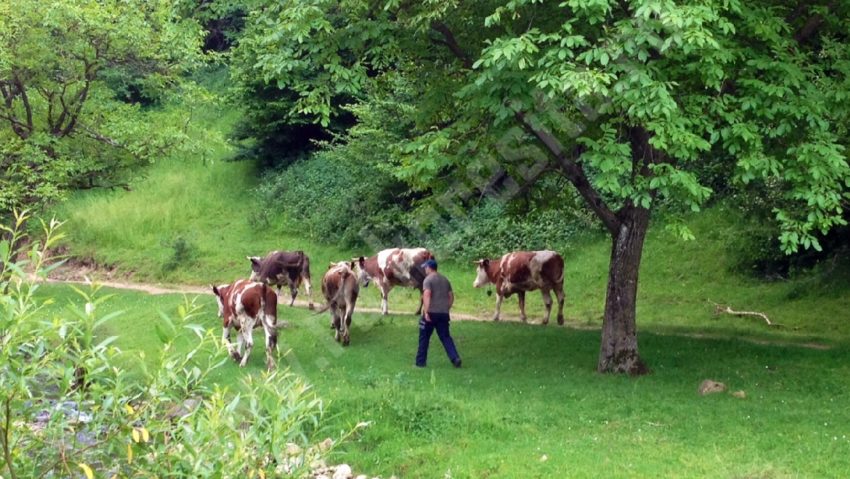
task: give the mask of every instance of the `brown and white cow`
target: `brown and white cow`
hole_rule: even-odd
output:
[[[283,251],[272,251],[263,258],[255,256],[246,257],[251,262],[252,272],[249,280],[263,282],[277,287],[279,295],[284,284],[289,287],[291,295],[290,306],[293,306],[300,286],[303,281],[308,299],[308,307],[313,310],[312,291],[309,263],[309,257],[302,251],[287,252]]]
[[[425,274],[421,266],[425,261],[434,258],[431,252],[424,248],[415,248],[409,249],[393,248],[382,250],[376,255],[368,258],[360,257],[355,260],[354,269],[360,284],[366,288],[372,280],[378,285],[382,296],[381,307],[383,316],[388,314],[388,295],[393,286],[398,286],[416,288],[420,290],[420,303],[416,313],[417,315],[421,313],[422,305],[421,293]]]
[[[217,299],[219,308],[219,315],[223,320],[222,340],[231,356],[243,367],[246,365],[253,346],[253,328],[262,327],[265,333],[266,343],[266,363],[269,370],[273,369],[275,365],[273,352],[277,345],[277,296],[273,289],[262,283],[245,280],[238,280],[234,283],[211,287]],[[236,329],[238,346],[234,348],[230,338],[231,329]],[[242,352],[243,342],[245,346],[244,356]]]
[[[326,301],[326,306],[322,309],[330,309],[332,320],[332,327],[335,331],[335,341],[342,341],[343,346],[348,346],[350,342],[350,327],[354,310],[359,293],[359,287],[357,279],[352,269],[353,263],[341,262],[339,263],[331,263],[327,271],[323,277],[321,286],[323,295]]]
[[[499,259],[482,259],[477,261],[477,276],[472,286],[478,288],[491,283],[495,285],[497,297],[496,309],[493,319],[499,321],[501,305],[504,299],[515,293],[518,295],[521,320],[526,322],[525,305],[525,295],[526,291],[541,290],[546,308],[546,315],[542,324],[548,324],[551,312],[552,302],[550,291],[554,290],[558,300],[558,324],[562,325],[564,321],[563,313],[564,299],[563,283],[564,275],[564,259],[555,251],[520,251],[506,254]]]

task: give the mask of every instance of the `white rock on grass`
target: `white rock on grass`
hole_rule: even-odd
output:
[[[349,465],[345,464],[342,464],[337,466],[332,479],[350,479],[352,476],[352,471]]]

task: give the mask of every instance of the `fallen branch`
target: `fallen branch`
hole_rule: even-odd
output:
[[[722,305],[718,303],[708,300],[708,302],[712,303],[715,307],[715,315],[724,314],[729,314],[737,316],[755,316],[764,319],[768,326],[781,326],[781,324],[771,322],[767,315],[765,313],[752,311],[735,311],[730,307],[726,305]]]

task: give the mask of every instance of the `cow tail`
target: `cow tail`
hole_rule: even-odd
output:
[[[330,303],[327,303],[313,313],[313,315],[318,315],[323,313],[329,310],[330,308]]]

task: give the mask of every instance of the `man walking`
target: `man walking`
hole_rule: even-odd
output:
[[[451,285],[447,278],[437,272],[437,262],[431,258],[423,264],[426,273],[426,277],[423,283],[423,315],[419,323],[419,345],[416,360],[416,367],[425,367],[430,340],[432,333],[436,328],[437,334],[443,345],[450,360],[455,367],[461,367],[461,361],[449,331],[450,318],[449,313],[454,299]]]

